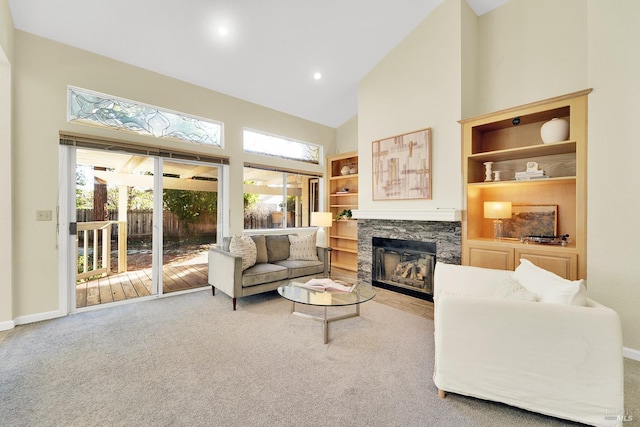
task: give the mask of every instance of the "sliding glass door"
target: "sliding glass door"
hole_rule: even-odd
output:
[[[66,265],[74,265],[73,281],[74,299],[70,311],[126,300],[200,288],[207,285],[207,250],[216,243],[218,226],[218,194],[219,166],[209,164],[165,159],[144,155],[77,148],[73,148],[75,163],[75,181],[71,185],[74,190],[74,220],[69,234],[75,234],[75,248],[67,252],[75,261]]]
[[[163,240],[162,249],[163,273],[161,277],[163,293],[188,290],[208,286],[207,276],[208,272],[208,251],[216,241],[218,225],[218,195],[219,167],[210,165],[163,160],[162,193]]]

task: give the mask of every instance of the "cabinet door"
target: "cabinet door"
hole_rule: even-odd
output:
[[[513,249],[509,248],[494,246],[470,245],[466,248],[468,256],[468,265],[478,267],[506,270],[513,270],[514,260]]]
[[[515,249],[516,268],[519,264],[519,260],[523,258],[528,260],[539,267],[552,272],[566,279],[572,280],[576,280],[578,276],[577,271],[577,253],[568,253],[564,254],[544,252],[544,253],[529,249]]]

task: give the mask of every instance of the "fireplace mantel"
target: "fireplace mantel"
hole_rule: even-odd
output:
[[[394,211],[372,210],[364,210],[360,209],[352,211],[353,218],[358,219],[393,220],[430,221],[456,222],[461,221],[461,211],[454,208],[438,208],[434,210],[404,210]]]

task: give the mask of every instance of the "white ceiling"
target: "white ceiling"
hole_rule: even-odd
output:
[[[8,0],[15,28],[219,92],[332,127],[338,127],[357,113],[357,83],[443,0],[322,0],[315,4],[307,0],[114,0],[104,1],[72,0]],[[509,0],[467,0],[479,16]],[[219,35],[216,30],[221,24],[230,29],[226,38]],[[312,78],[315,71],[323,73],[323,78],[317,81]]]

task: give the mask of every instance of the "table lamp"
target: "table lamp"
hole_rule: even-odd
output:
[[[333,214],[330,212],[311,212],[310,224],[311,226],[318,227],[316,239],[316,246],[321,247],[327,247],[326,240],[326,236],[325,227],[331,227],[333,222]]]
[[[484,218],[493,219],[495,220],[493,221],[494,229],[493,236],[495,240],[500,240],[502,237],[502,233],[503,223],[501,219],[511,218],[512,212],[512,202],[491,201],[489,202],[484,202]]]

